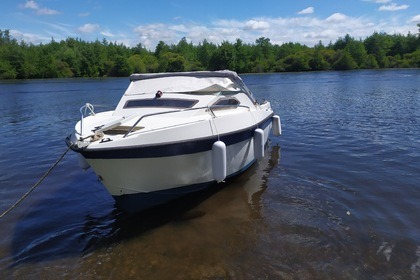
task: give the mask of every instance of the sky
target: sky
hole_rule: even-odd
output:
[[[320,42],[327,44],[343,37],[347,34],[356,39],[363,39],[377,32],[384,32],[388,34],[417,34],[420,21],[420,0],[261,0],[248,1],[231,0],[227,1],[213,0],[147,0],[128,1],[120,0],[0,0],[0,30],[9,30],[12,36],[19,41],[36,44],[64,40],[68,38],[79,38],[86,41],[104,40],[120,43],[132,47],[139,44],[153,51],[160,40],[168,44],[177,44],[184,36],[187,41],[197,45],[205,40],[217,44],[227,41],[232,43],[239,39],[246,43],[255,43],[255,40],[262,37],[269,38],[272,44],[281,44],[291,42],[312,46]]]

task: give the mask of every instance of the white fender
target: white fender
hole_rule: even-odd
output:
[[[79,166],[84,170],[87,170],[90,166],[89,164],[83,156],[79,153],[77,153],[77,157]]]
[[[254,157],[258,160],[263,158],[264,156],[264,132],[262,129],[258,128],[254,131],[253,141],[254,139]]]
[[[221,182],[226,178],[227,172],[226,148],[226,147],[225,143],[219,140],[214,143],[212,147],[212,165],[213,177],[217,182]]]
[[[272,129],[273,135],[278,136],[282,134],[281,123],[280,117],[278,115],[274,115],[272,118]]]

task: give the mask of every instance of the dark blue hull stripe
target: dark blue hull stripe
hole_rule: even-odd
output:
[[[216,183],[215,181],[210,181],[212,182],[208,182],[197,184],[181,187],[171,189],[145,193],[128,194],[119,196],[112,196],[115,200],[118,207],[127,212],[130,213],[140,212],[153,207],[166,203],[194,192],[197,192],[205,189]],[[227,179],[235,176],[247,170],[255,161],[254,160],[240,170],[228,176]]]
[[[166,157],[203,152],[211,150],[213,143],[219,140],[217,136],[210,137],[179,142],[174,142],[155,145],[132,146],[127,148],[115,148],[88,150],[90,149],[79,151],[85,158],[92,159],[118,159],[141,158],[147,158]],[[243,130],[219,136],[219,139],[224,142],[228,146],[244,141],[253,137],[255,128],[259,128],[264,129],[271,124],[273,114],[272,114],[258,124]]]

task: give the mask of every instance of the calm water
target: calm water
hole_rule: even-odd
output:
[[[259,100],[268,99],[282,118],[283,136],[271,139],[268,157],[237,178],[214,189],[175,202],[153,211],[130,217],[115,208],[114,202],[90,170],[85,172],[78,168],[75,154],[70,152],[44,182],[21,204],[0,221],[0,279],[50,278],[81,279],[87,278],[112,279],[205,279],[209,278],[248,279],[420,279],[420,70],[373,71],[248,75],[242,76]],[[33,185],[66,149],[64,139],[80,116],[77,109],[86,102],[93,103],[97,111],[114,108],[129,80],[125,79],[89,79],[0,82],[0,212],[4,211]]]

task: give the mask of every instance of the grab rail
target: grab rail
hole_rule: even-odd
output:
[[[146,114],[140,117],[130,128],[125,134],[123,137],[124,138],[128,136],[140,122],[142,120],[147,117],[159,115],[174,113],[180,112],[184,112],[189,111],[206,109],[211,112],[212,116],[215,117],[215,115],[211,107],[213,106],[204,106],[202,107],[192,108],[173,110],[169,111],[161,112]],[[249,106],[241,105],[236,106],[250,109],[250,107]],[[224,105],[215,105],[218,106],[226,106]]]
[[[168,111],[146,114],[140,117],[130,128],[123,137],[124,138],[130,134],[138,124],[141,120],[147,117],[159,115],[168,114],[172,113],[189,111],[196,110],[206,109],[210,108],[208,106],[204,106],[204,107],[193,108],[181,109]]]

